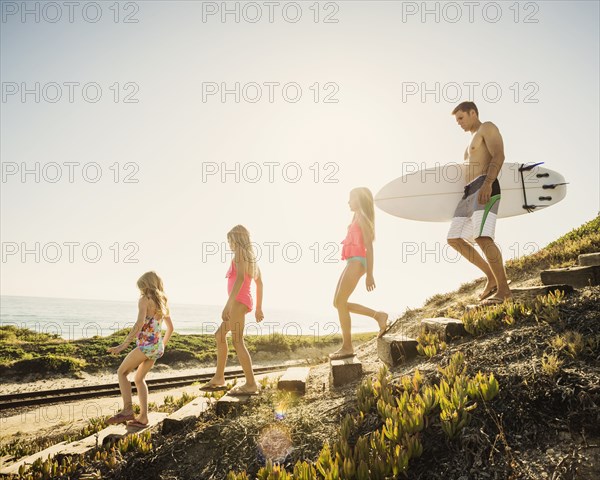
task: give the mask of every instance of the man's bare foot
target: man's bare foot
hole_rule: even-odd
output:
[[[329,353],[329,358],[333,360],[341,359],[346,358],[352,357],[355,355],[353,350],[346,349],[342,348],[340,348],[340,349],[330,354]]]
[[[374,317],[377,322],[378,322],[379,328],[378,337],[384,336],[383,335],[388,328],[388,319],[389,317],[387,313],[383,312],[377,312]]]
[[[482,292],[479,297],[480,301],[484,300],[489,297],[497,291],[497,283],[495,279],[490,279],[488,278],[485,286]]]

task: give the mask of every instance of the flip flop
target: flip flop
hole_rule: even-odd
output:
[[[336,360],[354,357],[357,354],[353,353],[330,353],[329,356],[330,360]]]
[[[107,425],[111,425],[123,423],[127,423],[127,421],[130,421],[135,419],[135,418],[134,414],[125,415],[120,413],[116,415],[115,415],[107,420],[106,423]]]
[[[225,385],[217,385],[205,384],[199,388],[200,391],[209,392],[227,391],[227,386]]]
[[[504,299],[502,299],[495,297],[491,297],[484,300],[479,303],[480,306],[490,306],[499,305],[503,303],[504,303]]]
[[[227,395],[232,396],[255,396],[260,395],[258,391],[251,392],[247,391],[244,391],[240,389],[231,389],[227,394]]]
[[[146,424],[142,423],[137,420],[133,420],[129,422],[128,421],[126,426],[140,429],[148,427],[148,426],[147,422]]]
[[[495,286],[481,298],[480,297],[480,301],[484,301],[485,300],[497,292],[497,286]],[[512,281],[513,280],[507,280],[507,285],[510,285]]]

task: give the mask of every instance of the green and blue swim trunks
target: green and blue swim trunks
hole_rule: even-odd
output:
[[[465,186],[463,196],[456,208],[447,237],[449,239],[461,238],[473,243],[476,238],[483,237],[488,237],[494,239],[496,222],[501,195],[499,183],[497,179],[492,183],[492,190],[490,200],[484,205],[480,204],[478,200],[479,192],[487,176],[483,175],[476,178],[471,182]]]

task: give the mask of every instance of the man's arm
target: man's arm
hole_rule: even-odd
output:
[[[486,181],[490,186],[498,176],[502,167],[505,158],[503,140],[498,128],[492,122],[486,122],[481,130],[482,137],[491,156],[491,159],[486,174],[485,183]]]
[[[503,140],[498,128],[492,122],[486,122],[481,127],[480,132],[491,157],[486,173],[486,177],[480,190],[478,200],[480,204],[485,205],[490,200],[493,182],[497,179],[505,159],[504,151]]]

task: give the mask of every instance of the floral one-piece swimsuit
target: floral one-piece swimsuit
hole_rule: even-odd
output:
[[[138,334],[136,342],[138,348],[150,359],[156,361],[164,354],[164,347],[161,332],[162,322],[163,318],[158,319],[154,316],[147,316],[144,324]]]

